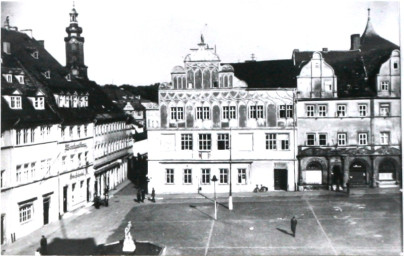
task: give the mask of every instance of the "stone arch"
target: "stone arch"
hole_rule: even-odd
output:
[[[195,88],[198,89],[202,89],[202,72],[198,67],[195,71]]]
[[[398,162],[394,159],[390,157],[385,157],[387,158],[382,158],[377,167],[378,167],[378,179],[381,180],[396,180],[400,169],[399,166]]]
[[[368,173],[370,168],[369,163],[365,160],[361,158],[354,158],[349,164],[349,180],[350,184],[354,184],[361,185],[367,184],[368,177]]]

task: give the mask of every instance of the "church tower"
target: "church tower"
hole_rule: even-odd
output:
[[[75,77],[87,79],[87,67],[84,63],[84,39],[85,38],[81,37],[82,29],[78,24],[77,18],[78,14],[75,9],[73,4],[73,8],[70,14],[70,25],[66,29],[68,36],[64,38],[66,46],[66,68],[70,69],[70,73]]]

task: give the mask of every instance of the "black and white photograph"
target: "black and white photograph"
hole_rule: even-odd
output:
[[[1,255],[182,255],[186,256],[289,255],[404,255],[403,235],[402,158],[402,105],[400,43],[402,39],[402,5],[400,1],[203,0],[117,0],[113,1],[67,0],[21,0],[17,1],[1,1],[1,231]]]

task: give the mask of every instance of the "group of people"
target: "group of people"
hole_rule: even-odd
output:
[[[139,202],[137,203],[144,202],[145,198],[146,191],[144,190],[146,189],[141,188],[137,188],[137,200],[135,201]],[[153,187],[151,195],[151,199],[149,199],[153,202],[155,202],[155,190]]]

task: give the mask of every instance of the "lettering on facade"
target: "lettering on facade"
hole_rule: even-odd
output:
[[[83,170],[79,170],[71,173],[70,175],[70,179],[74,179],[79,177],[84,176],[88,174],[88,170],[86,169],[81,169]]]
[[[65,145],[65,149],[66,151],[69,150],[75,149],[83,147],[85,147],[86,149],[87,145],[85,143],[81,142],[77,144],[67,144]]]

